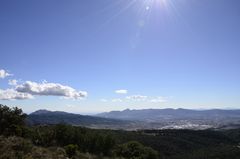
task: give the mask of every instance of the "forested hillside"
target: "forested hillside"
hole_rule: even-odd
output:
[[[240,129],[226,130],[222,131],[204,130],[199,131],[189,130],[144,130],[134,131],[112,130],[99,130],[62,124],[52,125],[47,125],[27,126],[25,123],[26,116],[21,109],[15,108],[10,108],[6,106],[0,105],[0,159],[19,159],[23,158],[30,159],[47,159],[60,159],[68,157],[74,159],[96,159],[105,158],[118,159],[116,158],[127,159],[238,159],[240,155]]]
[[[126,129],[130,128],[135,127],[137,126],[137,122],[131,121],[122,120],[114,119],[110,119],[92,116],[76,114],[64,112],[57,111],[39,110],[37,111],[32,113],[27,116],[26,120],[28,125],[44,125],[42,124],[49,125],[54,125],[62,123],[69,124],[67,125],[82,126],[92,128],[102,128],[107,129],[105,128],[114,129]]]

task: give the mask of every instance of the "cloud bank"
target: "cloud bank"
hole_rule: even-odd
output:
[[[12,89],[8,89],[4,90],[0,89],[0,100],[13,100],[18,99],[16,100],[30,99],[34,98],[31,94],[18,92],[16,90]]]
[[[0,71],[0,78],[2,78],[2,79],[6,77],[11,76],[11,74],[10,74],[6,71],[2,69]]]
[[[79,99],[87,97],[87,92],[83,91],[78,91],[72,88],[73,87],[66,86],[56,83],[46,83],[48,82],[38,83],[30,81],[26,81],[25,83],[16,86],[16,90],[17,92],[26,93],[33,95],[46,96],[61,96],[67,98],[75,99]]]

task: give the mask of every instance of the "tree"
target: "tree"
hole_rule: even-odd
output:
[[[69,125],[59,124],[55,126],[55,130],[54,130],[56,134],[56,140],[59,145],[63,146],[76,142],[75,140],[74,142],[74,127]]]
[[[27,115],[22,112],[22,110],[16,107],[10,108],[4,105],[1,105],[0,103],[0,134],[7,135],[7,136],[12,135],[16,135],[21,136],[22,134],[22,129],[25,125],[25,119]]]

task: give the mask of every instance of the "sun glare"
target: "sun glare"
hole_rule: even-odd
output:
[[[157,2],[155,3],[158,3],[162,5],[166,5],[168,0],[153,0]]]
[[[170,5],[171,1],[170,3],[171,0],[144,0],[142,1],[143,9],[143,10],[147,11],[151,11],[156,9],[159,10],[169,10]]]
[[[149,6],[153,6],[162,7],[167,6],[169,0],[145,0],[145,2],[143,2]]]

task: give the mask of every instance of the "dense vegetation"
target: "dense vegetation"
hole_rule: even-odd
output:
[[[198,131],[188,130],[148,130],[134,131],[112,130],[99,130],[62,124],[50,125],[26,126],[24,123],[26,116],[21,109],[15,108],[10,108],[6,106],[0,105],[0,159],[9,159],[22,158],[31,159],[40,158],[45,159],[49,158],[58,159],[69,157],[70,158],[91,159],[105,158],[138,159],[222,159],[238,159],[240,155],[240,129],[232,130],[219,131],[207,130]]]

